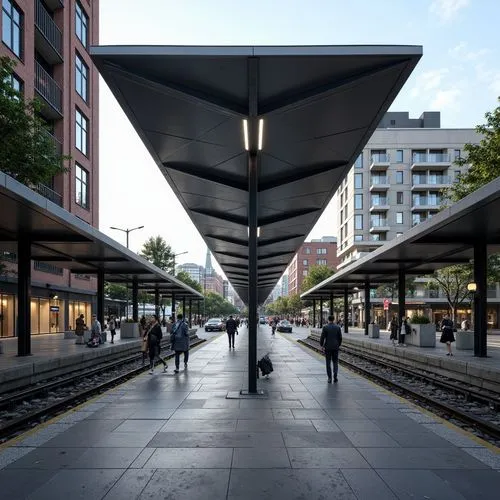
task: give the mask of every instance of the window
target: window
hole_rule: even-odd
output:
[[[354,164],[355,168],[363,168],[363,158],[362,153],[361,153],[356,160]]]
[[[354,201],[354,208],[357,209],[362,209],[363,207],[363,195],[361,194],[355,194]]]
[[[304,253],[307,254],[311,254],[311,248],[309,247],[305,247],[304,249]]]
[[[6,77],[5,81],[10,84],[13,89],[21,94],[23,93],[23,84],[22,80],[17,77],[18,76],[13,73],[10,74],[10,75]],[[18,99],[17,95],[13,98]]]
[[[460,177],[461,173],[459,170],[455,170],[454,175],[454,181],[457,182],[458,182]]]
[[[327,249],[325,248],[317,248],[317,254],[320,255],[326,255],[327,253]]]
[[[396,234],[396,238],[397,237],[403,236],[403,233],[401,232],[397,232]]]
[[[387,221],[384,213],[373,213],[370,218],[371,226],[372,227],[380,227],[387,226]]]
[[[403,171],[397,171],[396,174],[396,183],[399,184],[403,184],[404,180],[403,175]]]
[[[2,4],[2,40],[18,58],[22,58],[23,38],[23,12],[10,0],[4,0]]]
[[[356,173],[354,177],[354,185],[355,189],[361,189],[363,186],[363,174],[359,173]]]
[[[363,215],[355,215],[354,218],[354,229],[359,230],[363,229]]]
[[[402,163],[403,161],[403,150],[397,150],[396,153],[396,162],[398,163]]]
[[[75,31],[77,36],[81,42],[84,47],[87,47],[88,22],[88,17],[79,2],[76,2],[75,25]]]
[[[327,260],[325,259],[317,259],[316,262],[317,265],[327,265]]]
[[[386,241],[386,234],[384,233],[378,233],[370,235],[370,239],[373,241]]]
[[[392,119],[390,121],[390,125],[395,126],[396,124],[396,120]]]
[[[403,212],[397,212],[396,215],[396,223],[399,224],[403,224]]]
[[[84,208],[89,208],[89,198],[88,193],[89,179],[89,175],[87,171],[80,166],[81,165],[76,164],[76,169],[75,192],[75,199],[76,203]]]
[[[88,120],[77,108],[76,113],[76,130],[75,145],[77,149],[81,151],[85,155],[87,155],[87,147],[88,145],[87,140]]]
[[[88,67],[80,56],[76,53],[76,65],[75,63],[76,71],[76,80],[75,82],[76,92],[81,96],[84,101],[87,101],[88,89]]]
[[[455,149],[454,152],[454,160],[456,160],[460,159],[461,155],[461,150],[459,149]]]
[[[396,195],[396,203],[399,204],[403,204],[403,192],[397,192]]]
[[[306,277],[308,274],[308,270],[306,269],[305,268],[302,272],[303,277]]]
[[[354,241],[357,242],[363,241],[363,236],[361,235],[355,235],[354,237]]]
[[[308,260],[306,259],[303,260],[303,265],[306,266],[308,266]]]

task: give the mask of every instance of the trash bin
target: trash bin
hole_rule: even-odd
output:
[[[379,325],[375,324],[369,324],[368,327],[368,334],[369,338],[379,338],[380,336],[380,329]]]

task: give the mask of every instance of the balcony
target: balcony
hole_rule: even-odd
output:
[[[383,199],[376,202],[372,202],[370,209],[370,212],[379,211],[385,211],[389,210],[390,207],[387,199]]]
[[[449,154],[441,153],[414,153],[412,157],[412,162],[411,169],[420,169],[425,168],[431,170],[444,170],[451,166],[451,158]]]
[[[49,64],[59,64],[63,62],[62,33],[40,0],[35,0],[35,48]]]
[[[386,170],[390,165],[390,155],[388,154],[377,153],[371,155],[370,169],[371,171]]]
[[[47,135],[51,140],[54,144],[54,148],[56,152],[58,155],[62,156],[62,143],[51,133],[47,130],[46,133]]]
[[[31,188],[36,192],[49,200],[54,203],[61,207],[63,206],[62,196],[47,186],[43,184],[39,184]]]
[[[435,210],[439,210],[441,202],[441,200],[436,200],[438,201],[423,198],[425,199],[420,198],[422,199],[414,200],[413,202],[411,210],[414,211],[422,211]]]
[[[389,181],[388,177],[372,177],[371,181],[370,190],[371,191],[377,191],[388,190],[390,187]]]
[[[62,0],[45,0],[45,3],[49,9],[50,8],[53,11],[57,10],[61,8],[64,8],[64,1]]]
[[[376,233],[386,232],[390,231],[390,228],[387,220],[385,219],[381,219],[377,220],[372,220],[370,224],[370,230],[369,230],[371,234]]]
[[[62,90],[55,81],[36,60],[35,63],[35,89],[38,95],[42,98],[44,105],[42,108],[42,113],[48,120],[59,119],[62,117]]]
[[[423,190],[430,189],[428,190],[444,189],[448,187],[452,182],[450,176],[437,176],[432,176],[425,177],[421,176],[414,176],[412,180],[412,185],[411,190]]]

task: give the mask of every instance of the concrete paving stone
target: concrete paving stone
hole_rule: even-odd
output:
[[[240,404],[239,400],[219,399],[210,399],[204,401],[202,408],[211,409],[221,409],[226,408],[230,409],[239,408]]]
[[[94,412],[100,410],[104,408],[108,405],[108,403],[95,402],[91,403],[82,405],[79,409],[80,409],[87,412]]]
[[[322,409],[328,409],[347,410],[349,409],[360,410],[359,406],[357,405],[355,401],[351,400],[336,400],[332,399],[316,398],[319,404]]]
[[[343,476],[354,493],[357,500],[398,500],[395,495],[387,485],[374,470],[368,469],[344,469],[341,471]]]
[[[54,437],[64,432],[73,426],[73,424],[63,424],[55,423],[40,429],[36,429],[34,433],[28,436],[20,441],[16,442],[16,446],[36,447],[40,446],[48,441]]]
[[[175,409],[160,408],[162,409],[141,409],[135,411],[127,417],[122,417],[128,420],[166,420],[170,418],[173,413],[174,413]]]
[[[452,470],[437,470],[433,473],[439,477],[465,498],[472,500],[498,500],[500,489],[500,475],[497,471],[487,470],[454,471]]]
[[[193,433],[163,432],[157,433],[148,444],[147,447],[164,448],[232,448],[241,447],[279,448],[285,446],[282,436],[280,432],[269,432],[265,433],[257,432],[226,432],[222,429],[218,432],[191,432]]]
[[[458,448],[360,448],[357,450],[363,455],[373,468],[380,469],[421,469],[425,465],[425,469],[485,469],[487,466]]]
[[[421,424],[425,423],[428,424],[435,424],[441,422],[437,418],[423,413],[421,412],[405,412],[404,415],[416,422],[417,422]]]
[[[149,431],[154,431],[158,432],[165,424],[167,421],[167,419],[163,418],[161,420],[147,419],[132,419],[126,420],[114,429],[114,432],[129,433]]]
[[[237,420],[206,420],[192,419],[190,420],[169,420],[160,430],[160,432],[220,432],[221,430],[228,431],[236,431]]]
[[[131,415],[136,411],[137,411],[135,407],[130,407],[123,405],[125,407],[122,407],[118,406],[107,407],[92,413],[86,418],[89,420],[99,420],[108,419],[113,420],[117,419],[122,420],[127,418]]]
[[[270,408],[266,408],[264,409],[241,409],[237,410],[237,420],[267,420],[273,418],[273,410]]]
[[[396,419],[372,419],[379,427],[392,435],[392,433],[404,433],[408,434],[417,433],[421,432],[422,426],[418,423],[408,418],[400,418]]]
[[[443,424],[424,424],[423,427],[427,429],[441,437],[447,441],[461,448],[470,447],[475,448],[483,446],[480,443],[476,441],[470,436],[456,429],[451,428],[447,425]]]
[[[16,461],[22,457],[28,454],[37,448],[25,447],[11,447],[4,449],[0,450],[0,471],[6,467],[10,464]]]
[[[155,472],[155,469],[150,469],[134,470],[130,469],[125,471],[118,481],[114,484],[105,497],[106,500],[138,499],[146,486],[147,486]]]
[[[451,443],[436,434],[424,429],[420,429],[413,432],[407,432],[396,430],[397,431],[388,430],[384,431],[388,434],[403,447],[418,448],[441,448],[452,447]]]
[[[322,419],[320,420],[311,420],[312,423],[317,432],[339,432],[341,431],[338,425],[331,420]]]
[[[125,471],[118,469],[107,469],[105,470],[61,470],[54,474],[49,481],[29,495],[28,500],[52,500],[55,498],[76,498],[84,500],[94,500],[103,498]]]
[[[290,408],[288,409],[297,408],[302,408],[302,404],[297,400],[282,400],[284,401],[276,400],[274,401],[265,399],[259,400],[252,400],[240,399],[240,408],[243,409],[275,408]]]
[[[117,448],[126,447],[135,448],[139,447],[143,448],[149,443],[156,433],[156,431],[149,431],[146,429],[142,432],[121,432],[115,431],[109,434],[105,435],[93,445],[93,447],[100,448]]]
[[[34,491],[50,480],[53,475],[58,472],[55,470],[39,470],[33,469],[27,474],[25,470],[15,469],[9,469],[7,470],[0,470],[0,481],[2,498],[10,500],[19,499],[26,499]]]
[[[303,408],[308,409],[322,409],[321,405],[314,399],[299,399],[300,403],[302,404]]]
[[[281,391],[281,396],[283,400],[314,400],[314,396],[308,391],[295,392],[285,391]]]
[[[356,469],[370,468],[369,464],[357,450],[353,448],[319,448],[287,448],[292,467],[296,469],[324,468],[327,467],[337,469],[351,468]]]
[[[356,447],[387,447],[389,448],[400,447],[400,444],[383,431],[373,432],[345,431],[346,436],[352,444]]]
[[[227,448],[157,448],[145,465],[148,468],[171,469],[220,469],[231,468],[233,449]]]
[[[75,411],[71,410],[70,413],[68,413],[62,417],[57,420],[57,422],[61,424],[70,423],[76,423],[82,421],[86,419],[93,414],[91,413],[93,412],[79,411]]]
[[[496,453],[487,448],[463,448],[463,452],[464,451],[475,458],[493,469],[500,471],[500,453],[496,452]]]
[[[371,419],[377,420],[386,419],[396,420],[397,419],[406,419],[409,417],[398,410],[394,409],[383,409],[363,408],[361,411],[365,416]]]
[[[291,409],[292,413],[295,419],[313,419],[317,420],[326,419],[330,420],[330,417],[324,410],[320,409]]]
[[[316,499],[330,499],[355,500],[357,499],[339,470],[303,470],[275,469],[268,470],[264,469],[249,469],[247,470],[232,470],[227,497],[228,500],[283,499],[291,500]]]
[[[343,432],[328,432],[306,431],[284,431],[282,433],[286,448],[336,448],[353,447],[352,443]]]
[[[272,409],[272,415],[274,419],[293,419],[294,417],[292,413],[291,409],[286,409],[282,408],[284,409]]]
[[[396,494],[398,499],[404,500],[425,499],[452,500],[465,500],[465,497],[460,494],[452,485],[444,481],[437,475],[439,471],[423,470],[405,470],[403,465],[401,469],[389,470],[375,470],[378,474],[391,490]],[[475,500],[481,497],[470,497]]]
[[[77,469],[124,469],[128,468],[141,452],[142,447],[119,447],[101,448],[95,447],[88,449],[75,461],[70,464],[68,468]]]
[[[191,392],[186,398],[187,399],[197,399],[212,400],[215,398],[225,398],[227,391],[223,390],[219,390],[217,391],[212,391],[208,392],[204,391],[203,392],[195,391]]]
[[[146,464],[153,454],[157,448],[153,448],[149,447],[143,449],[132,463],[129,468],[130,469],[140,469],[144,468]]]
[[[265,448],[234,448],[232,464],[232,471],[235,469],[266,469],[289,468],[291,467],[287,451],[285,448],[274,448],[271,453]]]
[[[314,430],[312,423],[308,420],[299,420],[283,419],[281,420],[238,420],[237,422],[236,431],[255,432],[266,432],[293,430]]]
[[[325,412],[334,420],[347,420],[345,419],[352,420],[365,419],[369,418],[359,409],[343,408],[331,408],[329,409],[325,409]]]
[[[142,500],[160,498],[166,500],[192,500],[225,499],[227,494],[230,472],[231,471],[219,469],[177,470],[173,472],[159,469],[155,472],[138,498]]]
[[[381,401],[377,399],[371,399],[367,400],[356,400],[355,402],[358,408],[363,409],[395,409],[390,404],[384,401]]]
[[[6,468],[21,469],[50,469],[55,470],[69,467],[75,462],[87,451],[87,447],[73,448],[48,448],[40,447],[33,450],[6,466]]]
[[[365,418],[365,419],[348,420],[340,419],[335,419],[336,425],[344,432],[348,431],[371,432],[380,432],[381,428],[377,424],[370,420]]]
[[[204,404],[208,401],[205,399],[186,399],[179,405],[178,409],[184,409],[182,410],[193,409],[199,409],[204,408]]]

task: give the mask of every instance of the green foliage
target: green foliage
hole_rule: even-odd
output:
[[[335,273],[335,269],[330,268],[326,265],[314,265],[309,268],[308,275],[304,279],[301,286],[301,291],[305,292],[325,280],[331,276]]]
[[[193,279],[191,277],[188,273],[184,271],[180,271],[176,276],[176,278],[184,283],[190,287],[198,291],[198,292],[202,292],[202,288],[200,284]]]
[[[238,310],[235,306],[226,300],[219,294],[213,292],[209,292],[205,294],[205,304],[204,308],[205,314],[208,318],[213,317],[222,317],[227,316],[230,314],[237,314]]]
[[[413,315],[410,319],[410,323],[413,324],[430,324],[430,320],[427,316],[420,314],[416,314],[418,315]]]
[[[266,308],[266,314],[271,315],[275,315],[279,316],[286,315],[295,315],[300,314],[302,307],[302,302],[298,294],[294,294],[286,297],[281,296],[276,299],[276,301],[269,303]]]
[[[174,274],[174,264],[175,258],[171,246],[159,235],[155,237],[151,237],[145,242],[139,255],[143,257],[161,269],[171,274]]]
[[[393,300],[398,298],[398,285],[397,281],[391,283],[387,283],[379,286],[376,290],[376,297],[381,298],[388,298]],[[407,276],[405,282],[405,295],[412,297],[416,289],[415,278]]]
[[[120,300],[126,300],[131,298],[131,294],[125,285],[111,283],[105,282],[105,295],[111,299]]]
[[[53,176],[67,171],[63,161],[70,160],[69,156],[62,156],[57,153],[55,144],[44,121],[40,116],[41,104],[38,99],[25,99],[23,95],[12,88],[10,80],[15,64],[9,57],[0,57],[0,135],[1,139],[0,158],[0,170],[29,186],[34,186],[40,184],[50,184]]]
[[[492,112],[487,112],[485,116],[487,123],[476,127],[476,131],[483,136],[479,144],[467,144],[463,147],[466,155],[455,162],[458,166],[463,166],[470,165],[470,168],[464,173],[459,176],[459,180],[445,192],[445,197],[453,202],[458,201],[476,190],[500,176],[500,105]]]

